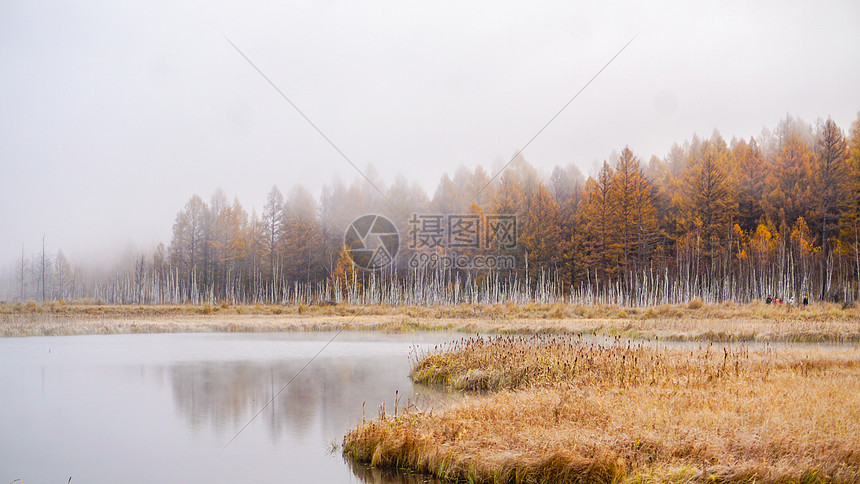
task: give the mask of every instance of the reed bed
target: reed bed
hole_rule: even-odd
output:
[[[711,386],[723,380],[742,382],[769,377],[771,371],[785,370],[805,371],[835,367],[860,368],[857,351],[843,352],[820,351],[816,353],[802,352],[803,358],[795,351],[766,349],[752,352],[745,346],[717,346],[709,344],[682,351],[649,345],[616,337],[611,344],[596,343],[578,334],[559,335],[533,334],[528,336],[473,337],[455,342],[440,350],[438,346],[425,354],[417,355],[411,373],[413,380],[419,383],[444,385],[460,390],[493,390],[550,385],[626,388],[633,386],[671,384],[686,387]]]
[[[450,407],[425,411],[411,410],[363,422],[343,438],[345,455],[378,467],[405,468],[446,479],[476,482],[860,482],[860,355],[856,349],[757,349],[704,345],[688,348],[670,348],[620,342],[597,346],[577,336],[532,335],[525,337],[474,337],[417,356],[412,373],[414,380],[474,391]]]

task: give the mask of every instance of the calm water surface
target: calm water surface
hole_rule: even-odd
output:
[[[425,348],[463,336],[449,333],[420,333],[400,335],[343,332],[267,407],[263,407],[336,333],[307,333],[217,334],[173,334],[0,338],[0,484],[22,479],[24,483],[81,483],[203,482],[207,483],[268,482],[416,482],[416,477],[389,475],[344,461],[339,451],[330,453],[331,442],[340,443],[345,432],[362,418],[362,402],[366,402],[367,418],[374,416],[382,401],[391,412],[396,392],[421,404],[433,404],[450,397],[425,387],[414,386],[408,378],[409,354],[414,345]],[[246,428],[225,448],[226,444],[247,424]]]

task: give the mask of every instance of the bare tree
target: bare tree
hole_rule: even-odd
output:
[[[71,292],[71,280],[72,276],[70,266],[62,250],[58,250],[54,263],[54,274],[53,295],[53,299],[67,299]]]
[[[41,301],[47,301],[47,293],[48,279],[51,275],[51,256],[46,250],[46,239],[43,234],[42,247],[39,270],[40,276],[39,280],[41,291]]]
[[[18,277],[19,275],[20,302],[25,300],[25,290],[26,286],[25,281],[26,268],[25,259],[25,253],[23,243],[22,246],[21,259],[20,263]]]
[[[187,285],[184,291],[188,299],[194,301],[202,293],[197,290],[200,282],[199,276],[203,269],[204,250],[206,243],[205,223],[207,208],[205,202],[195,194],[187,203],[184,210],[179,212],[173,227],[173,235],[170,249],[171,263],[185,274]]]
[[[145,257],[142,253],[135,261],[134,276],[134,294],[137,304],[143,304],[145,300],[144,294],[147,274]]]
[[[282,235],[282,227],[285,209],[284,204],[284,199],[277,186],[273,186],[267,197],[263,210],[262,221],[265,238],[263,245],[263,258],[267,266],[269,271],[268,275],[272,284],[273,297],[279,274],[280,253],[279,246]]]

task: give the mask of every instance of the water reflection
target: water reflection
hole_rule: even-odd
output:
[[[376,416],[383,401],[388,413],[393,413],[396,394],[401,408],[411,404],[423,408],[446,403],[457,397],[439,388],[413,384],[408,377],[409,361],[401,344],[397,350],[354,352],[343,354],[335,346],[330,354],[316,359],[310,365],[304,357],[287,357],[283,359],[260,361],[197,361],[177,363],[166,368],[174,406],[193,434],[211,433],[223,436],[225,443],[253,418],[252,425],[264,427],[269,441],[290,448],[304,442],[321,448],[320,444],[339,443],[345,432],[364,417],[369,419]],[[350,470],[361,482],[384,483],[436,482],[429,478],[374,469],[344,459]]]
[[[271,439],[276,442],[286,433],[300,438],[310,432],[314,422],[321,422],[323,433],[333,433],[361,418],[362,404],[366,402],[365,409],[368,418],[376,415],[378,406],[385,401],[388,412],[393,411],[396,390],[400,396],[401,407],[411,402],[421,406],[436,403],[451,396],[436,389],[423,386],[414,386],[408,378],[408,367],[394,358],[360,358],[340,359],[326,358],[307,367],[296,377],[306,361],[262,362],[203,362],[178,364],[168,368],[173,399],[179,413],[194,432],[206,427],[219,433],[239,428],[271,401],[255,420],[268,429]],[[272,399],[290,379],[294,379],[277,397]]]
[[[421,406],[454,398],[431,388],[413,386],[408,377],[410,346],[416,341],[430,346],[457,338],[451,334],[388,335],[343,333],[267,406],[263,408],[331,338],[333,333],[121,335],[0,339],[0,387],[9,398],[0,398],[0,482],[66,482],[71,474],[76,482],[102,483],[197,482],[346,482],[401,483],[428,482],[420,477],[391,474],[346,462],[339,453],[329,454],[329,443],[340,442],[344,434],[362,418],[362,405],[365,401],[367,418],[373,418],[381,401],[392,412],[396,390],[401,396],[401,406],[411,399]],[[248,423],[247,428],[224,450],[224,446]]]
[[[344,458],[345,461],[355,475],[363,482],[370,484],[417,484],[436,483],[440,481],[425,475],[407,473],[405,472],[382,468],[372,467],[357,462],[348,458]]]
[[[110,335],[62,337],[0,338],[0,483],[21,479],[25,482],[66,482],[71,474],[74,482],[102,483],[205,482],[209,484],[241,482],[426,483],[422,476],[398,475],[344,461],[339,454],[328,453],[329,444],[337,441],[362,418],[362,402],[366,402],[366,418],[373,418],[381,401],[392,412],[395,392],[399,390],[404,405],[410,398],[420,406],[453,398],[432,388],[413,386],[408,377],[410,345],[417,342],[427,348],[456,339],[463,335],[435,333],[400,335],[343,332],[327,347],[334,333]],[[324,351],[267,407],[263,406],[324,347]],[[224,446],[248,423],[247,428],[224,450]]]

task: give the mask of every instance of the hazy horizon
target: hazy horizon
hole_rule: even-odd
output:
[[[843,1],[824,7],[798,2],[749,5],[743,2],[697,5],[662,3],[645,8],[630,2],[611,7],[558,3],[523,8],[516,4],[407,3],[358,5],[336,2],[225,4],[166,3],[98,4],[4,2],[0,7],[0,106],[5,114],[0,130],[0,267],[15,258],[23,246],[28,256],[39,249],[44,234],[52,253],[61,248],[73,259],[122,252],[129,244],[147,250],[157,242],[169,243],[172,222],[192,193],[207,199],[218,188],[258,214],[273,183],[285,193],[299,183],[318,197],[321,186],[336,176],[347,184],[359,175],[227,42],[232,41],[361,169],[371,164],[384,182],[392,183],[398,173],[422,185],[430,196],[443,173],[453,174],[458,166],[491,168],[505,164],[630,38],[637,38],[522,154],[542,173],[573,162],[586,176],[602,160],[627,145],[644,161],[697,134],[708,138],[715,128],[726,138],[758,136],[764,127],[774,129],[786,113],[811,123],[830,116],[846,133],[860,108],[860,64],[860,34],[852,23],[860,16],[860,4]]]

